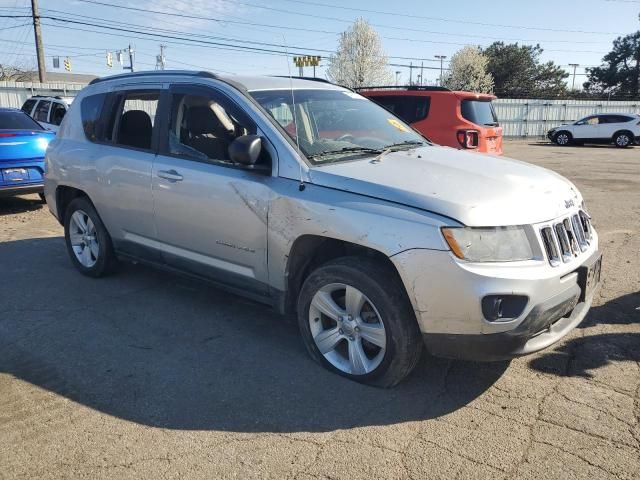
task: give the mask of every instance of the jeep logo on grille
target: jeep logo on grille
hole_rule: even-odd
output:
[[[565,207],[568,209],[574,206],[575,206],[574,201],[571,199],[567,200],[565,200]]]

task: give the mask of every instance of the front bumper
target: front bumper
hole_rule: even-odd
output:
[[[520,262],[506,265],[472,264],[459,261],[450,252],[427,250],[410,250],[392,257],[406,287],[428,350],[434,355],[451,358],[487,361],[506,359],[537,352],[559,341],[581,322],[590,308],[594,289],[586,298],[580,286],[579,276],[600,258],[597,243],[597,235],[594,231],[594,239],[588,251],[568,263],[553,268],[545,261]],[[526,306],[517,318],[492,321],[486,319],[482,312],[481,299],[488,295],[519,295],[528,297]]]

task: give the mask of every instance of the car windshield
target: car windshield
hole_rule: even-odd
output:
[[[0,112],[0,130],[8,129],[23,130],[43,130],[42,126],[39,124],[26,114],[21,111],[7,111],[3,112]]]
[[[461,113],[463,118],[477,125],[494,126],[499,126],[498,119],[491,101],[471,100],[463,100],[461,103]]]
[[[383,108],[356,93],[345,90],[304,90],[298,89],[293,91],[283,90],[256,91],[250,93],[273,117],[293,139],[298,141],[301,150],[314,164],[341,161],[361,155],[375,155],[391,149],[413,148],[420,145],[428,145],[427,141],[404,122]],[[295,120],[294,115],[293,100],[295,100]]]

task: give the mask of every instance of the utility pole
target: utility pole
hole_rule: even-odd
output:
[[[410,62],[410,67],[409,65],[410,71],[410,75],[409,86],[413,85],[412,84],[412,68],[413,70],[412,62]]]
[[[162,44],[160,46],[160,53],[156,58],[156,65],[155,69],[158,70],[164,70],[166,65],[166,58],[164,54],[164,50],[167,46]]]
[[[396,86],[399,86],[399,80],[401,72],[399,71],[395,71],[396,81]]]
[[[130,61],[129,66],[123,66],[124,71],[125,70],[129,70],[134,73],[134,55],[133,57],[134,51],[130,43],[128,47],[129,61]]]
[[[572,67],[573,67],[573,77],[571,90],[574,90],[575,86],[576,70],[576,69],[579,65],[580,64],[570,63],[569,66]]]
[[[440,60],[440,86],[444,85],[443,84],[443,61],[448,57],[445,55],[435,55],[435,58]]]
[[[38,0],[31,0],[32,14],[36,49],[37,53],[37,57],[39,80],[42,83],[46,82],[46,69],[44,53],[42,43],[41,26],[39,13]]]
[[[424,77],[424,61],[421,62],[420,79],[420,86],[422,86]]]

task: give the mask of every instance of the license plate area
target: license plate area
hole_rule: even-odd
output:
[[[9,182],[16,182],[30,179],[29,178],[29,174],[27,169],[21,168],[13,168],[11,169],[3,169],[2,174],[4,181]]]
[[[578,271],[578,283],[581,289],[580,303],[584,301],[592,296],[595,289],[600,281],[601,275],[602,257],[601,255],[590,265],[581,267]]]

